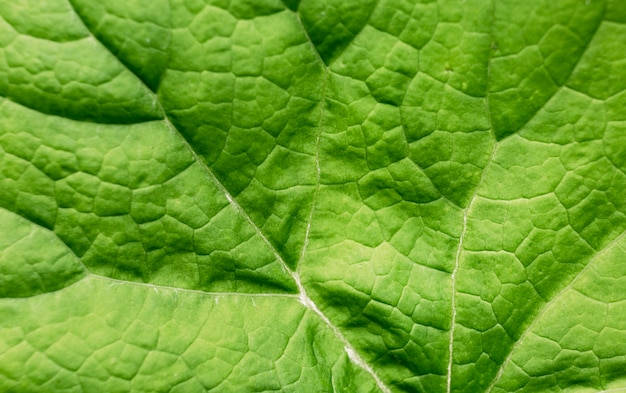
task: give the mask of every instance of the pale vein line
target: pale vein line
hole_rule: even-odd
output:
[[[457,314],[455,305],[456,297],[456,276],[458,271],[460,256],[462,251],[464,238],[466,233],[468,213],[472,206],[476,198],[476,190],[463,214],[463,226],[455,258],[455,263],[451,277],[451,313],[452,311],[451,320],[451,326],[449,336],[449,343],[448,347],[449,353],[449,357],[447,371],[447,385],[446,392],[450,393],[451,388],[453,357],[454,341],[454,336],[456,321],[456,316]]]
[[[308,308],[317,314],[320,319],[327,325],[344,346],[344,349],[351,361],[364,370],[375,380],[376,384],[381,391],[385,393],[391,393],[391,391],[378,376],[369,364],[360,356],[356,350],[337,327],[335,326],[308,296],[300,281],[299,277],[296,275],[297,284],[301,291],[300,294],[300,301]]]
[[[595,255],[567,286],[562,289],[554,298],[547,302],[539,314],[533,319],[526,329],[515,343],[509,352],[507,357],[501,365],[496,375],[487,389],[485,393],[490,393],[502,376],[506,367],[511,361],[514,353],[524,340],[532,331],[535,326],[538,322],[549,309],[556,304],[559,299],[573,287],[575,283],[579,281],[591,267],[593,263],[615,246],[619,242],[626,237],[626,232],[625,232],[618,236],[605,246],[602,250],[598,251]]]
[[[302,250],[300,256],[299,261],[303,261],[308,245],[312,221],[315,210],[315,206],[317,201],[320,187],[321,176],[320,153],[320,144],[325,108],[326,91],[328,82],[328,76],[329,70],[324,66],[324,71],[322,93],[322,98],[320,110],[320,117],[318,125],[318,131],[316,137],[315,145],[316,151],[315,155],[316,175],[315,188],[312,200],[312,204],[308,219]],[[301,264],[299,262],[296,268],[297,270]]]
[[[88,280],[94,280],[107,281],[114,285],[135,286],[150,288],[158,292],[160,290],[175,293],[182,293],[213,297],[217,299],[221,297],[236,297],[259,298],[273,298],[300,299],[299,294],[281,293],[260,293],[226,292],[217,292],[177,287],[165,285],[133,281],[123,280],[101,275],[87,271],[84,276],[63,287],[22,298],[11,298],[14,299],[20,299],[33,298],[47,295],[62,291],[74,286],[85,285]]]
[[[185,288],[176,287],[165,285],[149,283],[130,281],[122,280],[96,274],[89,274],[90,278],[111,282],[117,284],[132,285],[150,288],[157,290],[171,291],[177,293],[188,293],[205,296],[224,297],[228,296],[247,297],[267,297],[290,298],[299,299],[299,295],[286,293],[249,293],[227,292],[216,292]]]
[[[498,141],[495,132],[492,119],[489,98],[489,84],[491,72],[491,62],[492,52],[490,49],[487,64],[487,84],[485,92],[485,102],[487,117],[494,142],[491,154],[485,166],[481,172],[480,178],[477,184],[473,195],[463,215],[463,226],[459,241],[459,244],[455,258],[455,264],[451,278],[452,293],[451,296],[451,308],[452,314],[449,341],[449,357],[447,371],[447,385],[446,392],[451,393],[454,344],[454,336],[456,324],[456,318],[457,312],[455,304],[456,300],[456,278],[459,266],[460,258],[467,229],[467,221],[469,212],[477,198],[479,188],[482,183],[486,169],[492,162],[498,145]],[[495,3],[492,3],[492,21],[494,20],[495,10]]]
[[[374,380],[379,389],[384,393],[391,393],[391,391],[384,383],[373,369],[359,354],[343,334],[316,305],[311,298],[307,295],[297,272],[293,272],[292,277],[293,277],[300,292],[300,301],[308,308],[317,314],[320,319],[327,325],[338,339],[343,343],[345,351],[352,362],[367,372]],[[314,213],[315,205],[319,191],[321,175],[320,159],[319,155],[320,151],[321,130],[325,108],[325,100],[330,69],[326,65],[314,45],[302,21],[298,12],[295,12],[296,18],[299,23],[312,51],[324,70],[324,77],[322,95],[322,103],[316,141],[316,184],[313,202],[305,234],[305,239],[300,257],[300,261],[302,261],[308,246],[312,217]]]
[[[171,122],[158,97],[156,98],[160,109],[164,117],[164,121],[168,129],[175,135],[176,135],[192,154],[193,158],[204,171],[223,194],[233,208],[246,220],[256,233],[268,247],[285,272],[287,273],[297,282],[295,274],[288,266],[277,250],[263,233],[259,227],[251,218],[240,204],[236,200],[217,177],[208,165],[201,159],[193,148]]]
[[[619,387],[617,388],[613,388],[606,390],[599,391],[598,393],[624,393],[626,390],[626,388],[624,387]]]
[[[477,197],[479,188],[482,183],[486,168],[491,164],[497,148],[498,142],[493,125],[489,99],[489,83],[491,79],[491,63],[493,51],[489,50],[488,54],[486,75],[487,79],[487,84],[485,90],[485,103],[487,119],[494,143],[491,154],[481,172],[480,178],[468,205],[463,214],[463,228],[459,239],[459,243],[455,257],[455,263],[451,277],[451,325],[449,337],[449,346],[448,344],[449,356],[447,370],[446,392],[451,393],[454,343],[454,337],[457,313],[456,306],[456,282],[460,259],[463,248],[463,243],[466,236],[468,215]],[[495,20],[495,2],[492,2],[491,17],[492,22],[491,27],[493,27],[493,20]],[[493,40],[492,30],[489,37]]]
[[[459,267],[460,259],[467,230],[468,215],[474,204],[477,199],[479,186],[482,184],[483,177],[487,167],[491,164],[497,148],[498,142],[494,140],[494,145],[490,156],[486,164],[481,173],[481,176],[477,184],[474,192],[467,207],[464,211],[463,216],[463,228],[459,239],[459,243],[455,257],[455,263],[451,277],[451,313],[451,325],[449,337],[449,343],[448,347],[449,353],[449,357],[447,371],[447,383],[446,392],[451,393],[452,372],[453,362],[454,338],[457,312],[455,304],[456,300],[456,279]]]

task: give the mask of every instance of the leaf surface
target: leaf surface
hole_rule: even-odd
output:
[[[626,127],[626,7],[616,0],[515,1],[511,0],[367,1],[119,1],[58,0],[13,2],[0,0],[0,390],[10,392],[202,392],[206,391],[487,392],[619,391],[626,388]]]

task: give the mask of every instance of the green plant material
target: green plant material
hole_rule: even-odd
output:
[[[376,0],[172,0],[102,1],[82,0],[0,1],[0,391],[5,392],[437,392],[593,392],[626,390],[626,3],[620,0]]]

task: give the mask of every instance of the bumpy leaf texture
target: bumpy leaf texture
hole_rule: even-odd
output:
[[[30,0],[0,0],[0,392],[267,392],[582,392],[626,390],[626,3],[620,0],[169,0]]]

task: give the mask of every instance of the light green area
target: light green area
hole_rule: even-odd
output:
[[[86,272],[80,260],[57,238],[51,233],[13,213],[0,208],[0,298],[12,298],[27,297],[42,293],[51,292],[61,289],[80,279]]]
[[[626,390],[626,270],[626,6],[619,0],[379,0],[252,0],[90,1],[84,0],[0,1],[0,392],[231,392],[235,391],[336,392],[589,392]]]
[[[3,317],[3,334],[0,338],[3,390],[24,392],[47,391],[132,391],[205,392],[210,390],[235,391],[243,387],[252,391],[282,391],[297,392],[315,386],[324,391],[345,390],[369,392],[373,390],[373,382],[370,376],[350,362],[341,344],[321,321],[292,297],[232,296],[213,296],[142,285],[132,285],[91,277],[61,292],[1,303],[0,312]],[[42,314],[44,309],[57,311]]]

